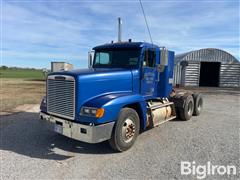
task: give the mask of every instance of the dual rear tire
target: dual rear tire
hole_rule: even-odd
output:
[[[202,95],[198,93],[193,93],[195,94],[189,94],[181,97],[181,103],[179,107],[177,107],[178,115],[181,120],[185,120],[186,121],[190,119],[191,119],[192,115],[199,116],[202,110],[203,102],[203,100]]]
[[[203,99],[201,94],[197,93],[195,93],[194,95],[193,93],[194,104],[194,108],[193,115],[198,116],[199,116],[202,110],[203,104]]]
[[[185,121],[190,119],[192,116],[194,109],[194,103],[193,96],[189,95],[181,97],[183,98],[183,100],[181,106],[182,107],[178,107],[178,113],[181,120],[185,120]]]

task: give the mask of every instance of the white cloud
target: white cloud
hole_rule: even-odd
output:
[[[27,58],[32,59],[36,56],[46,59],[53,56],[60,59],[67,57],[70,59],[78,59],[85,62],[87,52],[91,47],[117,39],[117,17],[122,17],[123,21],[123,35],[124,39],[132,38],[135,41],[150,41],[143,17],[138,1],[89,1],[80,1],[75,3],[67,2],[62,2],[46,3],[42,2],[26,3],[14,3],[4,2],[3,11],[3,48],[10,50],[4,55],[12,58],[14,62],[19,63],[18,59]],[[200,48],[210,47],[219,48],[227,50],[232,54],[239,57],[239,17],[237,13],[239,13],[238,4],[231,1],[223,1],[219,2],[203,1],[197,3],[194,1],[143,1],[153,39],[156,44],[166,46],[179,53]]]

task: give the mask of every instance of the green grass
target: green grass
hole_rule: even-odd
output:
[[[3,78],[19,78],[30,79],[34,79],[38,80],[39,78],[39,80],[44,79],[44,78],[43,74],[41,70],[25,69],[0,69],[0,77]]]

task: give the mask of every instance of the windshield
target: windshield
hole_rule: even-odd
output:
[[[116,68],[124,68],[122,67],[129,68],[137,68],[138,64],[138,60],[140,52],[140,49],[106,49],[102,50],[96,50],[95,53],[94,59],[93,68],[102,68],[100,67],[107,68],[111,67]]]

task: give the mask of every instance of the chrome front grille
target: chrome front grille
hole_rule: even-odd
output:
[[[47,81],[47,112],[50,114],[55,115],[73,120],[74,120],[75,114],[75,81],[74,77],[70,76],[54,75],[49,75]]]

